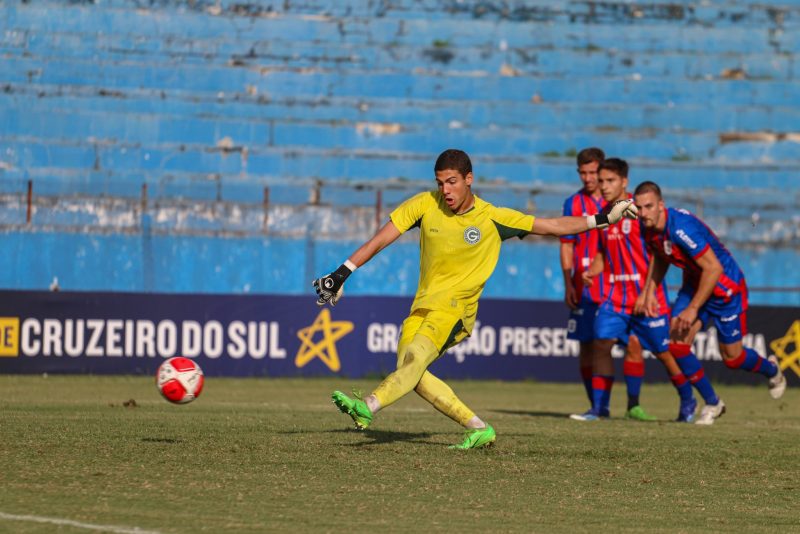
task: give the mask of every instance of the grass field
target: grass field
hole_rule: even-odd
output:
[[[151,379],[138,377],[0,376],[0,532],[84,532],[103,524],[112,532],[220,532],[433,531],[570,532],[800,532],[800,514],[795,503],[800,492],[800,394],[790,389],[781,401],[771,401],[765,388],[719,386],[730,411],[712,428],[667,422],[678,412],[675,394],[667,385],[645,385],[644,405],[666,422],[638,424],[617,418],[599,423],[577,423],[565,417],[586,407],[580,385],[453,381],[457,393],[498,430],[497,446],[487,450],[453,451],[446,446],[460,440],[461,429],[412,394],[379,415],[370,431],[359,433],[350,429],[349,420],[329,403],[330,390],[357,387],[369,391],[374,382],[321,379],[209,379],[202,398],[187,406],[173,406],[160,399]],[[621,415],[624,388],[619,388],[612,409]],[[137,407],[123,406],[131,398]]]

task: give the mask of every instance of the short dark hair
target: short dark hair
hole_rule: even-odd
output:
[[[655,193],[658,199],[663,199],[661,189],[658,184],[652,181],[646,181],[641,183],[637,186],[635,190],[634,195],[638,195],[648,193]]]
[[[456,149],[448,149],[441,153],[437,159],[433,170],[436,172],[447,170],[457,170],[462,176],[466,177],[466,175],[472,172],[472,166],[470,158],[464,151]]]
[[[595,162],[602,163],[605,159],[605,154],[603,150],[599,148],[595,147],[591,147],[580,150],[577,155],[576,159],[578,167],[579,166]]]
[[[619,158],[609,158],[600,163],[598,168],[598,172],[602,170],[607,170],[613,172],[618,175],[624,178],[628,178],[629,167],[628,163],[624,160]]]

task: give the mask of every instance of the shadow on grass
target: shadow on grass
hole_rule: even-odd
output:
[[[569,417],[570,412],[539,411],[514,410],[497,409],[490,409],[491,412],[513,415],[517,415],[541,418],[551,418],[564,419]]]
[[[150,437],[146,437],[141,439],[141,441],[149,443],[159,443],[176,444],[183,443],[183,440],[180,439],[166,438]]]
[[[368,445],[398,442],[405,442],[424,443],[435,444],[431,441],[426,440],[437,433],[430,432],[406,432],[368,429],[364,431],[358,431],[352,428],[341,428],[321,431],[319,430],[295,430],[278,432],[281,434],[305,434],[324,433],[337,434],[341,433],[352,434],[356,434],[366,439],[359,443],[350,444],[350,446],[358,447]]]
[[[434,434],[430,432],[404,432],[380,430],[367,430],[360,434],[367,440],[360,443],[351,444],[351,446],[358,447],[381,444],[399,442],[410,442],[424,444],[434,444],[434,442],[427,440]]]

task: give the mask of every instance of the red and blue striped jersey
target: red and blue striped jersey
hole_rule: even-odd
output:
[[[573,273],[572,280],[577,293],[583,299],[589,299],[597,304],[603,301],[608,285],[608,275],[604,272],[602,276],[595,280],[594,284],[588,288],[584,287],[581,275],[590,265],[597,253],[598,248],[599,232],[594,230],[560,237],[562,243],[573,243]],[[598,214],[606,206],[606,202],[602,197],[594,198],[582,189],[566,199],[563,209],[563,216],[585,216]]]
[[[604,268],[609,274],[609,289],[605,304],[612,306],[614,311],[622,313],[632,314],[635,301],[643,289],[647,274],[650,258],[643,235],[643,230],[638,220],[624,219],[601,231],[600,247],[603,252],[605,261]],[[663,280],[657,290],[660,314],[669,314],[669,309],[666,284]]]
[[[729,251],[710,228],[696,216],[685,210],[667,208],[665,213],[666,223],[664,231],[646,230],[645,237],[649,250],[663,259],[683,269],[683,286],[693,291],[697,289],[702,272],[697,260],[709,250],[713,250],[723,268],[723,272],[716,284],[712,296],[726,302],[739,292],[746,292],[744,274]]]

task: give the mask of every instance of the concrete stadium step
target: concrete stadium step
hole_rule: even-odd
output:
[[[144,216],[150,214],[150,228],[173,229],[178,233],[233,232],[256,234],[264,231],[290,233],[296,228],[312,228],[324,222],[324,227],[317,231],[332,236],[359,233],[364,226],[378,226],[397,204],[414,193],[416,188],[405,189],[384,202],[379,208],[374,202],[374,192],[347,188],[325,187],[322,202],[311,203],[255,202],[250,199],[203,198],[198,195],[184,198],[174,194],[147,198],[83,195],[73,191],[68,194],[34,192],[31,225],[43,228],[70,228],[86,226],[97,232],[140,231]],[[734,195],[712,191],[667,191],[665,195],[670,206],[687,208],[703,217],[707,224],[726,242],[758,244],[796,244],[800,230],[800,217],[786,218],[785,207],[777,203],[769,204],[771,194],[762,190],[749,192],[750,202],[737,204]],[[556,191],[532,194],[523,190],[489,189],[485,185],[478,188],[479,196],[493,203],[544,216],[559,215],[558,205],[565,195]],[[26,224],[28,202],[25,194],[1,193],[0,198],[0,225],[15,226]],[[422,183],[417,190],[427,190]],[[356,198],[359,193],[363,194],[363,199]]]
[[[607,127],[561,128],[557,133],[541,130],[532,132],[526,127],[498,127],[474,132],[467,128],[451,128],[447,124],[411,125],[390,125],[338,122],[334,123],[279,120],[260,122],[193,118],[179,119],[154,116],[124,115],[115,120],[104,113],[83,114],[62,110],[38,113],[31,109],[10,109],[0,112],[0,118],[8,127],[3,137],[16,136],[38,141],[47,139],[57,142],[81,141],[91,146],[113,146],[124,140],[125,145],[150,147],[161,152],[202,152],[214,150],[236,157],[236,153],[246,151],[242,158],[255,154],[263,147],[300,147],[310,144],[319,149],[370,149],[385,151],[426,152],[429,147],[444,143],[450,146],[465,146],[479,144],[483,150],[502,153],[516,151],[526,154],[548,154],[569,143],[577,147],[598,144],[613,153],[647,154],[654,159],[667,159],[678,156],[693,160],[709,160],[723,147],[717,132],[661,131],[654,128],[621,130]],[[789,159],[800,160],[799,152]],[[676,147],[687,147],[678,153]]]
[[[418,45],[422,43],[441,48],[466,46],[496,48],[503,43],[513,49],[538,48],[604,50],[607,43],[614,43],[613,49],[634,53],[665,52],[703,53],[716,50],[741,54],[785,52],[796,51],[799,37],[791,30],[800,27],[800,16],[777,17],[773,10],[771,19],[755,17],[748,32],[730,32],[723,18],[718,18],[715,24],[704,24],[691,20],[667,18],[650,20],[640,29],[620,33],[618,18],[595,18],[585,24],[575,17],[546,24],[528,21],[486,20],[482,18],[463,20],[445,18],[395,19],[381,17],[365,18],[351,17],[299,16],[279,14],[267,17],[248,17],[246,26],[237,17],[219,17],[192,11],[163,12],[157,9],[93,9],[86,6],[35,5],[6,8],[4,31],[31,30],[45,33],[56,32],[81,34],[91,32],[114,34],[121,28],[137,27],[136,40],[173,39],[181,42],[219,39],[219,35],[236,34],[238,42],[255,43],[267,40],[290,40],[299,38],[309,41],[349,43],[355,45]],[[738,28],[748,26],[748,17],[735,16]],[[530,31],[533,24],[538,31]]]
[[[434,43],[403,45],[392,43],[382,45],[273,39],[247,43],[232,39],[189,39],[172,37],[144,38],[140,36],[98,33],[64,33],[28,30],[21,32],[8,31],[0,39],[0,52],[9,57],[34,57],[44,64],[59,60],[89,60],[112,64],[121,62],[163,66],[179,64],[223,67],[338,70],[342,71],[376,69],[413,74],[419,70],[421,61],[432,71],[482,73],[486,75],[503,75],[568,76],[576,72],[589,77],[616,76],[634,76],[672,80],[676,78],[697,79],[717,79],[734,76],[755,80],[792,80],[800,59],[789,54],[777,56],[773,53],[732,53],[726,50],[704,52],[668,50],[636,53],[612,48],[554,48],[549,44],[539,47],[499,46],[445,46]]]
[[[58,86],[97,86],[109,91],[133,89],[174,90],[210,95],[245,94],[250,91],[276,98],[325,96],[342,97],[472,100],[479,94],[494,94],[499,102],[528,102],[533,99],[564,103],[647,104],[666,103],[674,106],[704,102],[725,101],[730,105],[749,106],[761,105],[792,106],[795,102],[795,95],[800,93],[800,80],[788,82],[766,80],[753,82],[733,80],[684,80],[680,83],[666,84],[657,79],[595,78],[577,85],[564,78],[484,76],[459,76],[456,82],[442,84],[441,76],[424,73],[412,78],[407,75],[364,72],[360,73],[293,72],[279,71],[263,73],[245,69],[190,66],[180,69],[117,64],[98,65],[88,61],[73,61],[42,66],[38,61],[11,58],[6,61],[6,82],[16,84],[31,83]]]
[[[32,84],[5,84],[0,91],[0,102],[9,110],[20,107],[34,114],[64,113],[71,110],[78,114],[104,114],[108,120],[123,120],[122,115],[140,115],[144,121],[159,116],[163,121],[182,120],[193,118],[212,120],[258,122],[271,120],[358,123],[366,127],[380,128],[381,124],[407,126],[426,125],[439,128],[520,127],[564,128],[574,125],[611,131],[617,129],[644,129],[680,131],[710,131],[727,133],[792,132],[800,121],[800,111],[795,107],[735,106],[722,103],[712,108],[696,103],[670,107],[660,105],[634,104],[621,106],[587,103],[568,104],[541,102],[498,103],[492,100],[474,100],[467,102],[442,100],[434,101],[383,98],[371,99],[356,97],[332,98],[320,97],[272,99],[249,95],[243,98],[188,95],[174,91],[162,93],[136,90],[115,93],[92,87],[56,87]],[[13,130],[13,121],[7,119],[5,123]]]
[[[27,140],[23,142],[0,141],[0,176],[21,185],[29,178],[48,177],[64,181],[63,187],[69,187],[72,179],[78,188],[83,181],[98,176],[109,176],[109,183],[128,182],[139,184],[146,180],[157,182],[160,176],[218,176],[224,181],[233,179],[262,184],[280,177],[329,181],[340,183],[384,181],[393,177],[400,181],[432,181],[432,162],[439,150],[417,153],[335,150],[262,148],[248,155],[246,167],[242,166],[242,158],[217,152],[184,152],[178,157],[171,151],[129,146],[61,145]],[[671,187],[688,188],[700,186],[722,190],[728,187],[796,190],[796,163],[789,161],[760,163],[727,161],[709,162],[677,161],[655,161],[642,154],[621,153],[631,164],[631,180],[634,184],[646,179],[653,179]],[[483,152],[478,148],[471,153],[478,182],[522,184],[565,184],[577,188],[574,155],[555,155],[551,157],[521,156],[512,157]]]
[[[797,25],[796,15],[800,10],[795,2],[771,2],[767,4],[723,1],[666,5],[654,2],[643,2],[633,6],[622,6],[617,2],[501,2],[462,3],[439,1],[370,2],[366,0],[342,2],[331,1],[283,2],[225,2],[211,1],[186,3],[177,1],[143,5],[135,0],[125,1],[114,0],[104,2],[105,10],[111,13],[125,12],[142,15],[162,13],[173,19],[202,16],[226,22],[248,20],[251,24],[287,17],[304,17],[312,20],[371,19],[380,21],[398,19],[416,21],[456,22],[462,25],[476,22],[529,24],[534,23],[556,24],[566,22],[600,24],[627,24],[634,21],[666,26],[735,26]],[[9,13],[42,9],[53,11],[62,10],[89,15],[94,6],[75,4],[67,6],[56,2],[38,2],[34,5],[8,6]]]

